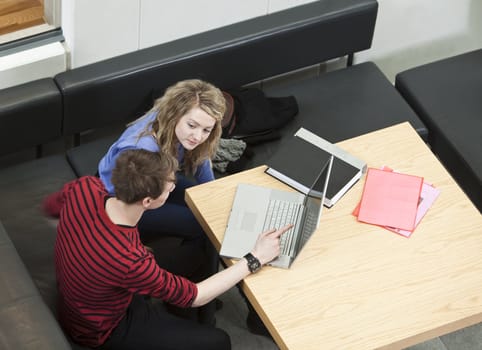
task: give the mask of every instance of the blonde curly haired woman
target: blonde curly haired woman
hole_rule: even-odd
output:
[[[109,193],[115,195],[111,180],[112,172],[118,155],[129,149],[143,149],[153,152],[163,152],[177,158],[181,167],[176,176],[176,187],[165,204],[157,209],[146,211],[142,216],[138,224],[140,235],[145,244],[161,236],[175,236],[183,239],[183,251],[173,255],[172,262],[163,262],[164,267],[175,273],[191,278],[196,282],[217,271],[218,267],[218,255],[206,237],[201,227],[184,201],[185,188],[213,180],[214,176],[210,159],[214,156],[222,131],[221,124],[226,108],[226,104],[222,91],[210,83],[195,78],[179,82],[167,88],[163,96],[156,100],[153,107],[144,115],[130,124],[101,160],[98,167],[99,176]]]

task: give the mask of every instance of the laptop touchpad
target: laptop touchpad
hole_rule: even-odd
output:
[[[254,231],[257,218],[257,214],[253,212],[244,212],[243,215],[241,223],[241,229],[244,231],[250,231],[248,232]]]

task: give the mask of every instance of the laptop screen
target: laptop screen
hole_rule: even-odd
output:
[[[318,228],[322,213],[325,196],[327,190],[334,158],[332,154],[329,159],[323,167],[311,186],[311,187],[304,199],[304,205],[306,209],[306,215],[310,216],[304,220],[304,226],[308,226],[302,228],[302,234],[298,237],[297,248],[298,252],[302,248],[311,236],[314,231]],[[317,188],[323,188],[321,199],[318,191],[313,190],[314,186],[318,183],[323,185]]]
[[[312,183],[305,199],[305,206],[310,198],[316,198],[320,199],[319,192],[314,190],[315,186],[322,189],[321,203],[324,203],[329,181],[331,174],[331,170],[333,165],[334,157],[333,155],[330,155],[329,159],[321,169],[319,173]],[[322,186],[318,186],[319,183]]]

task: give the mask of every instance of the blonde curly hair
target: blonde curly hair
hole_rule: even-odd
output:
[[[215,124],[207,140],[192,150],[186,150],[182,166],[182,170],[187,174],[193,175],[198,167],[205,159],[210,159],[214,156],[222,131],[221,122],[226,110],[226,104],[225,99],[220,89],[209,83],[198,79],[191,79],[179,82],[167,88],[163,96],[155,100],[154,106],[148,113],[155,112],[156,116],[155,120],[147,125],[145,130],[141,133],[140,137],[146,135],[152,135],[156,140],[161,152],[177,156],[177,149],[178,141],[175,131],[176,126],[180,119],[196,106],[215,119]]]

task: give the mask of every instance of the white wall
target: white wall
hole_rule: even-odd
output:
[[[305,3],[313,0],[251,0],[237,1],[215,0],[105,0],[101,1],[89,0],[78,1],[72,0],[62,0],[68,4],[74,4],[76,10],[63,18],[63,28],[72,52],[72,67],[77,67],[124,53],[177,39],[186,36]],[[482,47],[482,0],[379,0],[379,13],[372,48],[355,56],[355,63],[370,60],[376,62],[389,79],[393,81],[395,74],[405,69],[444,57]]]
[[[482,0],[379,0],[379,9],[375,33],[371,49],[355,55],[355,63],[370,60],[375,62],[392,82],[396,73],[415,66],[482,47]]]
[[[65,45],[70,52],[70,58],[65,62],[54,51],[52,60],[49,61],[38,55],[38,64],[33,61],[26,66],[15,69],[10,66],[15,57],[4,63],[6,59],[0,62],[0,88],[6,86],[7,79],[9,85],[34,79],[40,76],[51,76],[69,67],[77,67],[203,31],[306,3],[312,0],[162,0],[62,0],[61,13],[61,24],[66,41]],[[379,13],[372,48],[355,55],[355,63],[370,60],[376,62],[389,79],[393,81],[395,74],[405,69],[438,59],[482,47],[482,0],[379,0]],[[5,70],[5,65],[9,65],[9,70]]]
[[[141,0],[104,0],[100,1],[94,0],[62,0],[62,28],[70,54],[70,63],[73,68],[137,50],[139,46],[139,36]]]
[[[199,1],[191,0],[141,0],[140,30],[139,49],[170,41],[237,22],[274,12],[313,1],[314,0],[246,0],[242,1],[208,0]]]
[[[245,0],[241,1],[211,0],[106,0],[99,1],[92,0],[63,0],[63,9],[62,28],[71,53],[71,63],[74,68],[129,52],[180,38],[269,13],[313,1],[314,0]]]
[[[192,0],[178,0],[174,1],[164,0],[141,0],[140,32],[139,47],[143,48],[170,41],[186,36],[234,23],[249,18],[259,16],[266,13],[266,1],[252,0],[237,1],[213,0],[194,1]]]

